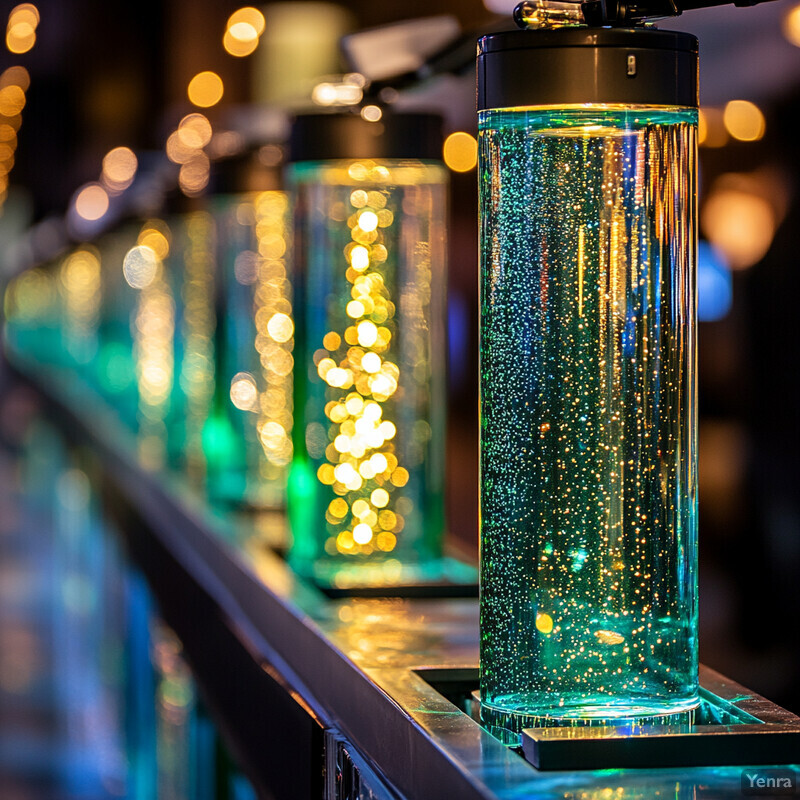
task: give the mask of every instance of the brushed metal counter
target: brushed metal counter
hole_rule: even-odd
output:
[[[101,479],[109,482],[115,504],[127,507],[127,539],[134,558],[141,563],[162,605],[189,625],[185,649],[193,666],[203,661],[204,613],[212,630],[216,616],[223,621],[228,641],[213,666],[216,684],[203,686],[207,696],[229,683],[230,692],[253,698],[260,680],[280,687],[310,722],[307,731],[267,702],[268,717],[249,721],[256,733],[263,726],[266,750],[288,738],[290,746],[306,747],[296,736],[309,737],[323,749],[330,774],[333,742],[345,743],[381,787],[373,793],[336,795],[328,774],[324,796],[407,798],[411,800],[511,800],[521,798],[680,798],[740,796],[742,767],[648,769],[542,772],[484,731],[473,719],[444,696],[426,677],[447,674],[467,684],[474,678],[478,657],[478,602],[473,599],[330,599],[298,578],[271,549],[271,532],[280,529],[282,519],[217,513],[178,475],[147,471],[138,462],[135,436],[123,427],[112,409],[82,387],[71,373],[36,367],[35,372],[16,359],[14,368],[53,405],[65,431],[94,455]],[[316,781],[302,790],[289,774],[275,784],[266,773],[258,783],[267,797],[319,797]],[[754,709],[762,699],[709,671],[706,681],[716,681],[734,706]],[[255,733],[237,747],[240,757],[250,760],[249,773],[276,769],[265,749],[247,752]],[[222,718],[220,727],[236,740],[240,717],[212,696],[210,705]],[[245,657],[259,667],[254,673],[239,672],[237,657]]]

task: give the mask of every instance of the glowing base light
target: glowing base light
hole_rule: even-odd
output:
[[[597,108],[481,112],[482,197],[481,400],[481,693],[485,723],[517,735],[524,726],[546,724],[596,724],[682,714],[697,704],[696,487],[693,286],[694,111]]]

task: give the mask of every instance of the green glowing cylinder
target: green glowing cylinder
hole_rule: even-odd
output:
[[[510,32],[483,38],[479,50],[481,357],[481,695],[483,720],[494,732],[512,742],[525,726],[687,720],[698,701],[695,334],[696,166],[696,39],[680,33],[576,29]],[[525,84],[520,75],[541,77]]]
[[[291,560],[296,569],[321,583],[341,588],[424,581],[426,568],[441,557],[443,522],[445,378],[445,223],[447,179],[441,156],[441,119],[430,115],[385,116],[379,124],[348,113],[299,117],[292,132],[290,182],[295,212],[295,263],[298,273],[295,455],[290,482],[289,508],[293,538]]]

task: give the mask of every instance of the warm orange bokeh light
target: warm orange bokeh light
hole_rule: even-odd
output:
[[[75,201],[75,211],[82,218],[88,221],[95,221],[99,219],[107,212],[109,205],[109,196],[103,187],[96,183],[94,184],[89,184],[80,190],[76,196]]]
[[[136,173],[138,166],[138,159],[132,150],[127,147],[117,147],[108,152],[103,160],[103,178],[110,188],[120,191],[130,185]]]
[[[445,163],[451,170],[458,172],[466,172],[472,170],[477,165],[477,141],[472,135],[466,132],[456,132],[449,135],[444,143],[443,156]]]
[[[224,91],[224,86],[221,78],[214,71],[204,71],[194,76],[188,86],[187,92],[190,102],[195,105],[202,108],[207,108],[216,105],[222,98]]]

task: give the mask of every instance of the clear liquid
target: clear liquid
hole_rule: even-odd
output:
[[[695,112],[690,109],[581,108],[483,111],[480,120],[481,220],[481,688],[485,722],[515,732],[528,725],[589,723],[662,717],[691,709],[697,702],[695,323]]]

